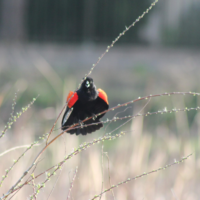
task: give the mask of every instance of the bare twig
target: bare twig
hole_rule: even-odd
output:
[[[109,47],[108,45],[104,53],[100,56],[95,64],[93,64],[93,65],[89,72],[85,75],[84,79],[91,74],[94,69],[105,55],[114,45],[123,35],[125,35],[126,32],[130,30],[129,29],[135,26],[135,24],[141,20],[155,5],[158,1],[159,0],[155,0],[146,10],[147,11],[144,11],[142,15],[141,15],[131,24],[127,27],[125,27],[125,28],[115,39],[115,41],[114,39]],[[79,84],[79,88],[80,86],[82,82]]]
[[[85,143],[78,148],[79,149],[76,149],[71,153],[67,156],[66,156],[64,160],[57,164],[57,165],[50,168],[41,173],[34,177],[35,180],[37,178],[46,172],[54,168],[53,172],[49,174],[47,179],[42,183],[41,183],[39,188],[38,186],[38,190],[44,187],[45,183],[54,175],[55,175],[55,172],[60,169],[61,166],[69,159],[78,154],[82,151],[85,150],[93,145],[101,142],[105,140],[113,140],[119,137],[120,137],[126,133],[122,132],[113,136],[106,136],[96,139],[95,139],[91,142]],[[24,182],[23,184],[19,185],[18,184],[22,181],[22,177],[23,177],[28,174],[28,173],[32,167],[32,165],[35,166],[35,164],[33,163],[24,173],[22,176],[14,186],[5,194],[0,198],[0,200],[7,198],[9,195],[17,190],[21,189],[24,185],[28,184],[33,179],[31,176],[31,179]],[[37,157],[35,159],[36,161],[36,159],[38,160],[44,150],[45,149],[41,150]],[[59,136],[58,134],[57,138]],[[51,142],[53,142],[52,140]]]
[[[78,123],[74,125],[65,130],[51,140],[38,154],[35,158],[31,165],[29,167],[23,174],[17,182],[11,187],[7,193],[3,195],[0,199],[2,199],[6,197],[12,193],[16,189],[20,187],[18,186],[17,188],[17,186],[22,180],[29,172],[43,153],[47,148],[50,145],[65,132],[74,128],[78,128],[79,123],[78,125]],[[166,93],[153,95],[149,95],[141,98],[142,97],[138,97],[138,99],[116,106],[106,111],[100,113],[97,115],[100,115],[107,112],[123,106],[127,106],[129,104],[139,101],[143,100],[157,97],[161,96],[180,95],[186,95],[186,94],[195,96],[196,95],[200,96],[200,93],[188,92],[172,92],[170,93]],[[198,108],[193,108],[175,109],[169,110],[169,111],[165,109],[161,111],[150,113],[142,114],[138,114],[132,118],[134,118],[140,116],[146,116],[154,114],[158,114],[176,112],[180,111],[199,110],[200,108],[200,107],[196,107]],[[132,117],[133,116],[125,116],[125,117],[114,119],[112,120],[124,119]],[[92,118],[91,116],[90,118],[83,120],[83,122],[84,122]]]
[[[101,165],[102,171],[102,180],[101,193],[103,191],[104,181],[104,161],[103,157],[104,151],[103,150],[104,146],[102,141],[102,146],[101,155],[102,161]],[[99,197],[99,200],[101,200],[101,194]]]
[[[9,149],[5,151],[0,154],[0,157],[12,151],[23,148],[29,148],[30,146],[30,144],[28,145],[17,146]],[[42,144],[36,144],[33,146],[38,146]]]
[[[54,184],[52,189],[51,190],[50,194],[48,195],[47,200],[48,200],[53,192],[58,181],[61,175],[62,171],[61,170]]]
[[[187,155],[189,156],[184,157],[178,161],[175,161],[172,163],[163,167],[157,168],[159,169],[153,170],[151,171],[146,173],[145,171],[143,174],[142,174],[132,178],[129,178],[124,181],[118,183],[105,190],[101,193],[97,195],[96,195],[90,200],[93,200],[97,198],[101,195],[119,186],[129,182],[133,180],[135,180],[139,178],[141,178],[150,174],[166,169],[174,165],[179,164],[187,159],[191,156],[193,155],[191,154]]]
[[[73,187],[74,182],[78,171],[78,167],[76,167],[73,178],[71,182],[71,183],[68,193],[67,200],[69,200],[71,191]]]
[[[0,135],[0,138],[2,138],[5,134],[8,129],[10,129],[14,122],[16,122],[17,119],[20,118],[21,115],[28,110],[31,106],[36,100],[38,97],[38,95],[35,99],[34,97],[33,99],[27,106],[22,108],[22,110],[18,113],[17,111],[16,115],[14,115],[14,111],[16,103],[16,99],[17,97],[15,93],[15,96],[13,100],[12,109],[11,115],[7,123],[7,124],[4,129]]]
[[[108,169],[109,181],[110,187],[112,187],[111,184],[111,180],[110,171],[109,158],[108,153],[106,152],[104,152],[107,158],[108,162]],[[113,194],[113,199],[115,200],[115,197],[114,192],[111,188],[112,196]]]

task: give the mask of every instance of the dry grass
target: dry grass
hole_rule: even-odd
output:
[[[37,199],[47,199],[51,192],[49,199],[67,199],[68,191],[77,165],[78,169],[71,193],[71,199],[90,199],[101,192],[102,184],[105,189],[127,179],[158,168],[193,153],[193,155],[183,163],[130,182],[122,185],[103,195],[101,199],[146,199],[150,200],[161,199],[169,199],[173,200],[182,199],[195,200],[199,198],[199,170],[200,166],[199,153],[199,132],[200,128],[199,112],[192,111],[188,112],[180,112],[173,114],[154,115],[146,117],[139,117],[119,130],[128,131],[124,136],[113,141],[108,141],[92,146],[69,160],[65,164],[40,192]],[[51,63],[40,62],[41,57],[37,57],[36,67],[30,68],[31,73],[29,74],[27,68],[25,73],[19,68],[8,71],[2,67],[1,77],[4,81],[0,89],[0,95],[1,105],[0,109],[1,119],[0,123],[2,131],[11,111],[12,97],[17,86],[24,87],[24,82],[18,82],[22,80],[26,82],[26,87],[23,92],[18,93],[18,106],[16,110],[28,103],[33,97],[37,96],[37,89],[40,90],[40,96],[34,105],[22,115],[19,119],[0,141],[0,152],[16,146],[30,144],[43,134],[49,131],[63,104],[61,97],[65,98],[69,89],[76,89],[74,79],[69,77],[77,72],[69,69],[63,69],[52,67]],[[135,63],[131,62],[124,66],[111,65],[111,70],[100,72],[98,68],[93,72],[96,85],[106,90],[108,94],[111,106],[131,100],[140,96],[169,91],[199,91],[198,76],[199,72],[197,60],[189,54],[185,60],[189,60],[184,67],[179,66],[183,63],[181,52],[177,52],[177,60],[172,60],[177,66],[170,66],[171,58],[176,58],[175,54],[164,63],[162,68],[152,67],[146,64],[149,60],[148,53]],[[103,135],[122,123],[118,121],[99,131],[86,137],[78,137],[67,134],[63,135],[50,146],[41,157],[34,174],[34,176],[63,160],[73,149],[78,147],[81,143],[90,141]],[[199,105],[199,97],[172,96],[170,97],[160,97],[151,100],[145,108],[144,112],[161,110],[165,108],[169,109],[176,108],[194,107]],[[0,189],[1,195],[10,188],[27,168],[45,143],[32,148],[11,171]],[[12,165],[13,159],[17,159],[25,149],[18,149],[1,156],[0,174],[5,174],[5,170]],[[33,186],[25,186],[12,199],[27,199],[33,192]],[[138,102],[119,115],[137,114],[144,106],[144,102]],[[48,176],[44,174],[33,183],[39,184]],[[115,112],[109,112],[106,117],[112,118]],[[52,133],[52,137],[61,132],[58,130]],[[45,65],[46,77],[41,69]],[[51,81],[55,74],[58,81]],[[68,74],[63,87],[63,82],[65,74]],[[167,57],[165,50],[161,57]],[[16,70],[15,76],[9,74]],[[125,51],[117,49],[119,54]],[[194,67],[190,68],[192,62]],[[39,89],[39,82],[42,86]],[[102,155],[102,145],[104,146],[103,151]],[[161,55],[160,51],[156,54]],[[105,70],[106,66],[101,67]]]

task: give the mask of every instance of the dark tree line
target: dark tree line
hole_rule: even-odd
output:
[[[143,13],[150,4],[149,0],[55,0],[29,0],[27,10],[27,24],[28,36],[30,40],[50,41],[83,42],[81,41],[104,42],[109,42],[115,38],[124,28],[134,21],[137,17]],[[145,22],[144,18],[134,29],[134,31],[129,31],[126,37],[122,38],[121,42],[137,42],[138,38],[137,29]]]
[[[151,0],[0,0],[0,40],[12,42],[14,41],[21,42],[25,41],[36,42],[63,42],[70,43],[91,42],[100,43],[104,42],[109,43],[118,36],[119,33],[121,32],[149,7]],[[177,4],[174,2],[181,3],[177,0],[172,1],[159,1],[155,8],[133,28],[127,32],[126,37],[122,37],[118,43],[142,43],[139,30],[147,21],[156,10],[159,11],[156,20],[154,17],[154,23],[148,23],[148,26],[155,30],[158,37],[158,44],[177,45],[182,45],[199,47],[200,41],[200,30],[199,26],[200,8],[200,3],[194,0],[190,1],[192,3],[185,3]],[[161,24],[156,27],[154,25],[158,18]],[[169,8],[174,7],[173,12]],[[176,19],[171,17],[176,15]],[[178,22],[171,26],[174,22]]]

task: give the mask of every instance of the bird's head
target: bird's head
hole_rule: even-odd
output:
[[[83,89],[88,91],[89,90],[93,89],[95,86],[93,82],[93,79],[89,77],[86,77],[86,78],[83,82],[81,86],[82,89],[83,87]]]

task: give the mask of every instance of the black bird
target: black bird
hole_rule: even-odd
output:
[[[102,89],[96,89],[96,87],[93,82],[93,78],[87,77],[86,78],[81,85],[81,86],[78,90],[74,92],[70,91],[67,98],[68,105],[62,119],[62,123],[61,125],[62,130],[66,130],[67,129],[72,125],[77,123],[82,127],[76,128],[75,127],[72,129],[65,132],[72,134],[76,133],[76,135],[83,134],[81,135],[86,135],[87,133],[91,133],[103,127],[103,123],[100,122],[100,118],[102,118],[105,114],[106,113],[99,115],[98,114],[106,110],[108,110],[109,106],[107,95]],[[85,122],[81,122],[87,118],[91,117],[93,117]],[[94,124],[92,125],[89,124]]]

